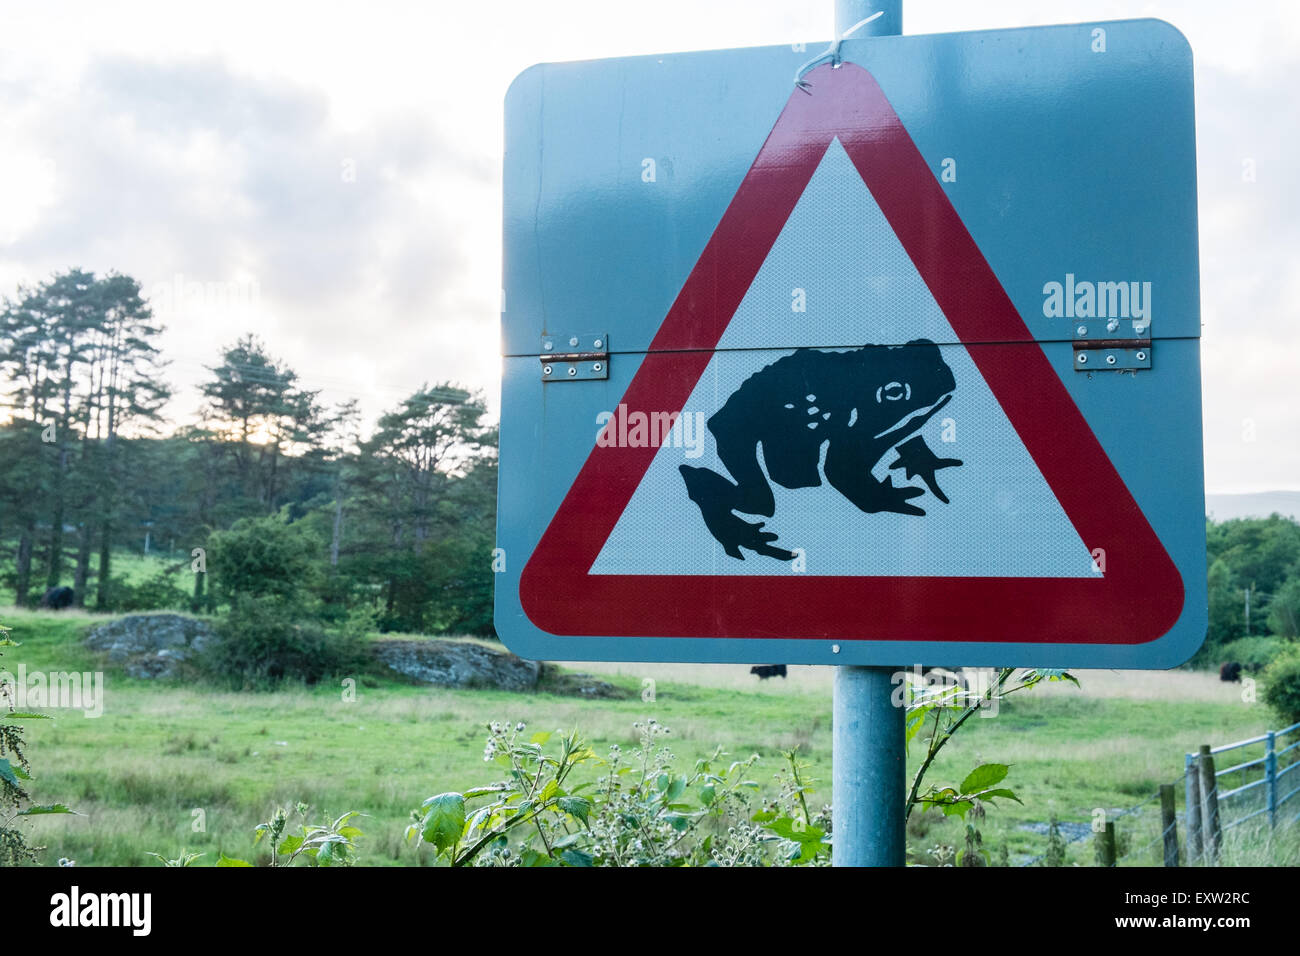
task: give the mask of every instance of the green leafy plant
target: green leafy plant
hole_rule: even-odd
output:
[[[206,854],[200,853],[192,853],[182,849],[179,855],[175,858],[170,859],[160,854],[151,852],[146,854],[157,859],[165,867],[189,867]]]
[[[821,865],[830,863],[831,847],[832,814],[830,805],[822,805],[815,814],[808,806],[807,797],[817,792],[806,774],[807,767],[797,760],[797,750],[784,751],[786,766],[777,776],[779,787],[777,798],[751,818],[782,841],[777,850],[778,859],[796,865]]]
[[[300,863],[311,866],[352,866],[356,861],[356,840],[363,832],[350,821],[361,815],[354,810],[330,821],[310,825],[306,820],[311,807],[301,801],[291,808],[279,807],[269,820],[256,826],[254,844],[258,846],[265,837],[270,848],[269,865],[273,867],[293,866]],[[242,859],[228,857],[221,853],[215,866],[220,867],[248,867],[254,864]]]
[[[129,612],[165,609],[182,609],[187,607],[189,599],[187,592],[176,586],[172,570],[164,568],[138,584],[130,584],[123,578],[115,576],[99,590],[106,595],[106,606],[112,610]]]
[[[1218,648],[1215,664],[1232,661],[1241,663],[1244,670],[1253,673],[1262,671],[1276,659],[1284,654],[1290,645],[1284,639],[1270,636],[1252,636],[1231,641]]]
[[[428,798],[412,815],[407,838],[432,849],[438,859],[450,865],[569,866],[798,865],[830,859],[821,818],[809,815],[806,798],[813,788],[790,753],[787,774],[776,798],[756,810],[752,806],[761,787],[749,775],[758,757],[725,762],[721,750],[682,771],[664,741],[671,731],[653,719],[635,725],[640,745],[626,752],[614,744],[606,758],[599,757],[577,734],[526,733],[526,725],[492,722],[483,758],[505,769],[505,779],[461,792],[444,792]]]
[[[334,629],[303,616],[300,610],[274,596],[236,596],[229,612],[217,625],[217,639],[206,646],[199,658],[199,666],[215,682],[243,688],[272,688],[287,680],[313,684],[332,676],[357,673],[369,665],[362,632],[368,618],[357,616],[360,623],[354,626],[351,620]]]
[[[972,821],[965,824],[965,842],[964,847],[957,855],[957,867],[986,867],[990,865],[990,857],[988,851],[983,848],[982,834]]]
[[[1078,686],[1077,679],[1064,670],[1032,669],[1023,671],[1016,680],[1014,668],[1002,668],[981,694],[972,695],[959,685],[911,686],[906,721],[906,741],[909,746],[918,736],[926,742],[926,753],[914,776],[907,797],[905,814],[908,818],[918,805],[925,810],[938,809],[946,815],[964,818],[973,810],[1001,799],[1020,801],[1013,791],[1000,785],[1009,772],[1009,765],[990,762],[977,766],[958,784],[945,786],[925,785],[926,776],[938,754],[968,720],[982,709],[1003,700],[1011,694],[1031,688],[1044,681],[1068,681]]]
[[[669,730],[652,719],[636,725],[641,745],[625,754],[616,744],[602,759],[574,732],[559,735],[554,750],[546,749],[556,735],[544,731],[525,736],[526,725],[492,722],[483,758],[505,769],[505,779],[462,791],[431,795],[413,815],[406,838],[432,849],[437,859],[450,865],[601,866],[674,865],[823,865],[831,861],[832,810],[824,805],[814,814],[806,799],[814,790],[794,752],[788,752],[776,796],[753,810],[760,786],[748,777],[757,757],[724,764],[721,750],[686,771],[677,768],[665,740]],[[1045,681],[1078,681],[1063,670],[1000,669],[983,693],[971,696],[957,686],[908,686],[906,735],[909,743],[920,736],[927,748],[907,795],[906,815],[918,806],[961,818],[967,825],[962,850],[939,845],[928,851],[939,865],[986,866],[991,862],[977,824],[998,799],[1020,800],[1003,782],[1010,768],[1004,763],[981,763],[955,785],[927,785],[926,775],[940,751],[979,709]]]
[[[1300,721],[1300,650],[1293,649],[1274,660],[1262,674],[1263,689],[1262,697],[1283,723],[1289,725]]]
[[[933,865],[942,867],[953,866],[957,852],[956,848],[948,844],[939,843],[934,845],[927,849],[926,854],[933,860]]]
[[[32,780],[30,763],[27,757],[23,726],[13,722],[19,720],[51,719],[48,715],[32,712],[19,712],[13,707],[16,695],[13,687],[6,682],[0,682],[0,750],[0,867],[35,862],[42,847],[32,845],[19,825],[20,819],[41,815],[74,813],[63,804],[32,805],[25,785]],[[11,630],[0,624],[0,648],[20,646],[7,637]]]

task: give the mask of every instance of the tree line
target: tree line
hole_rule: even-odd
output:
[[[1266,519],[1237,519],[1221,522],[1207,521],[1209,624],[1207,640],[1199,656],[1208,662],[1238,658],[1249,666],[1260,667],[1278,653],[1277,641],[1292,644],[1300,638],[1300,524],[1291,518],[1275,514]]]
[[[75,605],[108,611],[179,607],[204,612],[231,605],[238,592],[298,591],[293,610],[338,623],[357,610],[370,611],[381,630],[491,633],[491,554],[495,535],[496,433],[487,423],[483,397],[448,382],[419,388],[365,430],[354,402],[330,406],[251,334],[223,348],[200,386],[200,415],[190,424],[168,421],[164,410],[172,396],[159,343],[162,331],[136,279],[72,269],[3,299],[0,316],[0,582],[20,605],[34,605],[50,587],[71,586]],[[1290,642],[1300,637],[1300,525],[1287,517],[1208,522],[1210,627],[1200,659],[1275,652],[1269,645],[1246,647],[1235,642],[1265,637]],[[174,563],[149,581],[130,583],[113,569],[115,558],[153,548]],[[183,594],[177,589],[178,569],[198,569]]]
[[[233,598],[220,566],[207,566],[208,548],[233,532],[255,543],[292,533],[307,561],[297,582],[324,617],[339,619],[358,609],[370,610],[382,630],[491,632],[491,552],[495,533],[496,437],[481,395],[451,383],[424,385],[364,429],[355,401],[330,406],[252,334],[223,348],[200,387],[201,413],[190,423],[171,422],[164,412],[172,395],[159,342],[162,331],[136,279],[115,273],[101,276],[74,268],[5,298],[0,309],[0,390],[5,402],[0,429],[0,580],[20,606],[36,604],[51,587],[70,586],[74,605],[108,611],[168,606],[208,612]],[[124,553],[146,550],[167,556],[173,564],[147,582],[130,582],[113,567]],[[183,593],[175,583],[182,568],[196,571]]]

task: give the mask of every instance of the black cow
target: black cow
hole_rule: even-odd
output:
[[[1242,665],[1238,662],[1226,662],[1221,665],[1219,673],[1221,681],[1228,682],[1239,682],[1241,677]]]
[[[783,678],[787,677],[787,666],[784,664],[776,665],[758,665],[751,667],[750,673],[756,675],[761,679],[766,679],[779,676]]]
[[[40,600],[40,607],[55,610],[65,609],[72,606],[75,595],[72,588],[64,586],[56,586],[48,589]]]

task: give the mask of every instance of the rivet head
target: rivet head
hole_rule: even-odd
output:
[[[1077,326],[1077,334],[1080,336],[1086,336],[1087,332],[1087,327],[1083,325]]]
[[[599,338],[594,341],[594,347],[598,349],[603,346],[603,340]]]
[[[1114,365],[1116,362],[1116,357],[1113,355],[1106,355],[1106,361],[1108,365]]]
[[[832,654],[840,654],[840,644],[832,644],[831,648]]]
[[[1087,364],[1087,354],[1082,352],[1077,356],[1077,360],[1079,364]]]
[[[602,369],[602,364],[598,362],[594,363],[592,367],[593,371],[599,373]]]
[[[543,374],[548,375],[552,374],[552,366],[548,365],[543,365]]]
[[[1145,351],[1139,351],[1135,354],[1138,361],[1144,361],[1147,357]]]
[[[577,346],[579,341],[577,337],[570,337],[569,342],[569,346]]]
[[[543,348],[548,351],[553,349],[553,342],[548,340],[543,343]]]
[[[573,366],[568,366],[568,376],[576,376],[578,370]]]

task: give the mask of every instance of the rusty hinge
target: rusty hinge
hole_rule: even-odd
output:
[[[608,335],[601,333],[543,335],[541,347],[542,381],[595,380],[608,379],[609,353]]]

